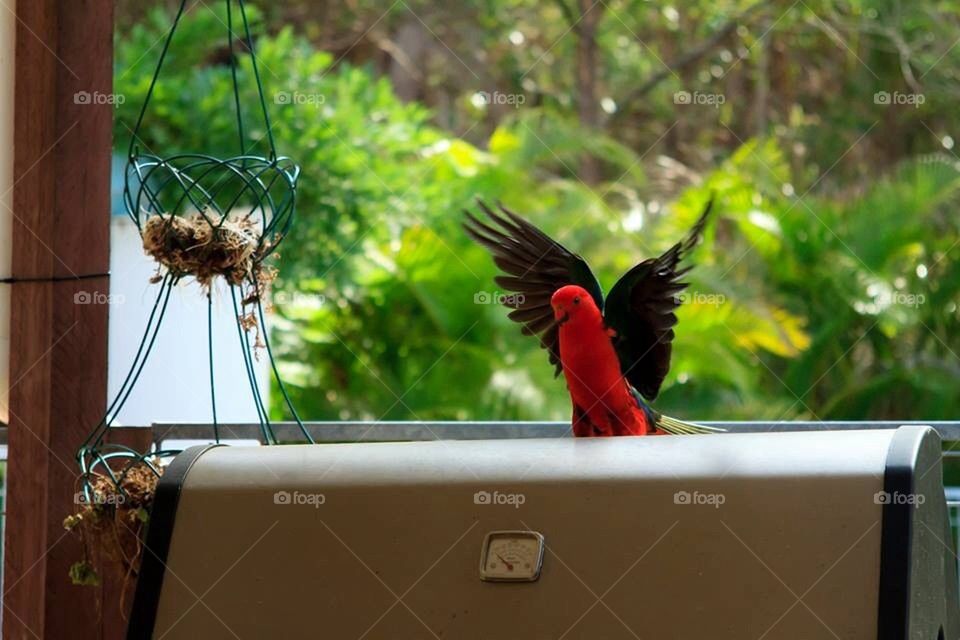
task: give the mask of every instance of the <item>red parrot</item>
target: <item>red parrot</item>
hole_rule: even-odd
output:
[[[556,366],[556,375],[563,371],[573,404],[572,426],[575,437],[595,436],[715,433],[722,430],[677,420],[654,411],[645,400],[654,401],[669,368],[679,294],[688,284],[679,280],[692,267],[678,268],[680,261],[697,244],[712,206],[708,205],[686,238],[658,257],[642,261],[620,278],[605,299],[599,283],[584,259],[572,253],[522,217],[499,205],[499,215],[480,201],[479,206],[493,224],[484,222],[467,211],[466,233],[493,253],[494,262],[507,274],[496,277],[497,284],[517,295],[503,297],[504,304],[514,310],[507,317],[523,325],[523,334],[539,336],[541,347],[548,351],[550,362]]]

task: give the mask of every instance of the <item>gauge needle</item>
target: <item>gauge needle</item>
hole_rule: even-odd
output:
[[[508,571],[513,571],[513,564],[510,563],[505,560],[500,554],[496,554],[503,564],[507,567]]]

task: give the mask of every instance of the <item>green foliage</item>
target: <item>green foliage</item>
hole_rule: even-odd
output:
[[[78,586],[100,586],[102,581],[99,575],[92,565],[85,561],[78,561],[71,565],[69,572],[69,576],[72,584]]]
[[[392,227],[411,215],[405,194],[410,185],[407,166],[438,135],[426,126],[427,112],[417,105],[404,105],[393,96],[388,81],[373,78],[369,71],[340,65],[333,73],[331,55],[313,50],[287,28],[273,37],[256,37],[257,55],[278,152],[292,157],[301,165],[304,178],[299,182],[297,218],[294,235],[283,247],[288,277],[329,276],[347,284],[353,276],[348,270],[330,271],[333,264],[350,264],[348,257],[362,248],[361,238],[388,238]],[[147,114],[140,142],[146,150],[165,154],[200,150],[225,158],[240,153],[230,68],[223,56],[226,45],[225,17],[211,9],[188,12],[178,28]],[[126,149],[159,52],[159,43],[171,20],[161,11],[154,11],[150,20],[118,43],[115,91],[129,98],[117,110],[115,133],[118,149]],[[266,135],[248,55],[239,55],[238,79],[245,130],[242,148],[248,153],[265,153]],[[396,219],[380,224],[389,215]],[[222,40],[209,34],[223,34]]]
[[[945,418],[957,415],[958,289],[956,207],[960,177],[955,159],[931,155],[904,161],[873,179],[824,180],[830,166],[870,124],[864,116],[873,89],[858,66],[849,81],[862,103],[828,108],[832,124],[849,135],[832,137],[799,106],[758,136],[738,141],[732,152],[713,146],[733,112],[719,111],[720,122],[690,134],[712,160],[709,169],[696,173],[661,156],[647,158],[636,136],[583,131],[573,114],[569,74],[555,72],[574,43],[562,39],[546,54],[536,47],[489,59],[489,66],[514,79],[526,68],[541,98],[496,119],[472,144],[437,126],[432,113],[416,102],[402,102],[373,67],[338,61],[286,27],[271,35],[258,26],[257,50],[279,151],[303,165],[296,224],[283,249],[279,286],[287,294],[277,308],[273,332],[295,404],[308,419],[567,419],[570,401],[535,340],[522,336],[500,306],[482,303],[496,293],[494,266],[485,251],[471,243],[460,228],[461,211],[478,197],[503,201],[589,260],[607,287],[638,259],[663,251],[686,232],[712,193],[716,210],[703,245],[695,251],[687,302],[680,310],[673,365],[657,407],[680,417],[697,419],[892,418]],[[232,107],[230,70],[210,33],[226,33],[220,16],[201,8],[187,15],[151,106],[142,144],[165,152],[198,150],[227,155],[240,152]],[[648,2],[611,4],[599,34],[612,86],[627,86],[626,76],[650,74],[658,66],[629,31],[649,24],[676,39],[677,21]],[[156,56],[149,49],[162,35],[170,20],[158,12],[117,41],[117,90],[128,98],[117,110],[117,147],[125,149]],[[482,26],[496,36],[521,28],[529,41],[550,42],[564,30],[557,16],[541,23],[533,17],[560,12],[556,4],[500,3]],[[667,97],[682,86],[669,80],[649,102],[645,128],[662,137],[677,106]],[[728,12],[747,8],[747,3],[707,4],[682,18],[695,36],[709,34]],[[248,59],[239,69],[246,115],[245,148],[263,143]],[[603,158],[603,177],[591,186],[580,181],[576,171],[584,154]],[[798,6],[783,17],[793,27],[812,24],[810,14]],[[844,19],[861,19],[873,8],[866,1],[845,7]],[[470,91],[463,91],[456,108],[471,111]]]

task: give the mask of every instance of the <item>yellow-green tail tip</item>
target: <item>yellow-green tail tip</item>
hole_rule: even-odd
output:
[[[708,434],[723,433],[727,430],[720,428],[707,426],[689,422],[682,421],[665,415],[660,415],[656,421],[657,428],[669,434],[676,435],[687,435]]]

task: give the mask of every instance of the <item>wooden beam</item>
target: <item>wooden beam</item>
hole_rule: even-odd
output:
[[[12,284],[9,443],[7,517],[5,544],[3,638],[103,638],[99,590],[72,586],[66,572],[81,554],[73,535],[64,536],[62,519],[73,510],[77,470],[73,453],[104,410],[107,390],[107,304],[96,304],[109,293],[107,277],[91,277],[108,271],[112,106],[105,97],[112,93],[112,3],[104,0],[22,0],[16,3],[16,62],[14,108],[13,278],[66,279]]]

